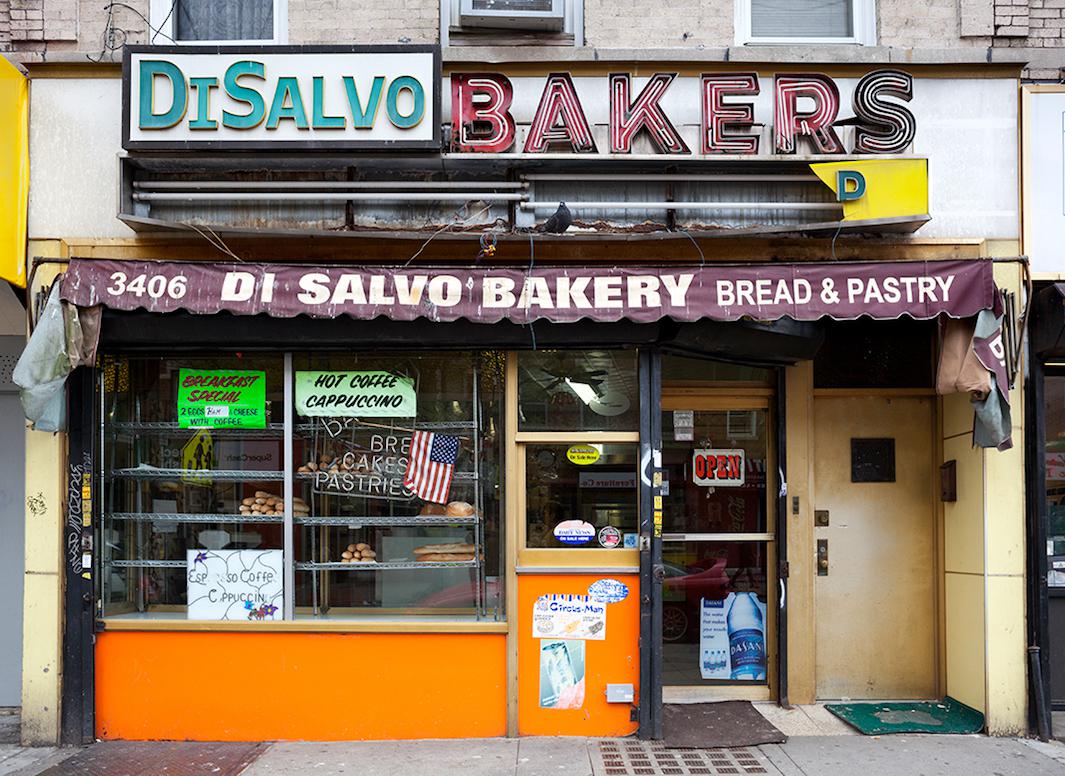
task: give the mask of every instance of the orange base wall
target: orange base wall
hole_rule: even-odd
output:
[[[96,729],[98,738],[137,740],[333,740],[488,737],[506,734],[506,636],[501,634],[345,634],[194,632],[115,632],[98,634],[96,648]]]
[[[555,736],[624,736],[635,732],[639,724],[630,720],[630,705],[625,703],[607,703],[605,695],[607,683],[632,683],[637,694],[634,702],[639,704],[639,577],[635,575],[609,575],[628,585],[629,593],[625,600],[607,605],[605,640],[586,640],[585,701],[580,709],[553,709],[540,707],[540,639],[533,638],[532,614],[537,597],[547,594],[565,594],[586,595],[590,585],[605,575],[572,574],[542,575],[520,575],[518,582],[519,627],[518,654],[519,713],[518,726],[520,735]]]

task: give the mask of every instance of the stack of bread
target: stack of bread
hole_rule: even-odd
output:
[[[462,562],[474,560],[476,549],[475,545],[466,543],[442,543],[417,547],[413,550],[416,562]]]
[[[354,543],[348,545],[346,550],[342,552],[341,559],[341,563],[376,563],[376,552],[366,543]]]
[[[297,473],[312,473],[320,471],[322,472],[335,473],[339,472],[341,468],[338,461],[327,454],[322,453],[316,461],[312,459],[297,468]]]
[[[437,503],[427,502],[424,504],[419,514],[421,516],[437,516],[460,517],[467,518],[476,514],[475,508],[467,502],[461,501],[452,501],[446,505]]]
[[[282,497],[265,491],[256,491],[253,497],[244,498],[238,508],[241,515],[284,516],[284,502]],[[295,497],[293,501],[294,517],[305,517],[309,515],[310,509],[308,504],[301,498]]]

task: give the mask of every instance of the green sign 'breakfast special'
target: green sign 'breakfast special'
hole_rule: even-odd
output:
[[[259,371],[211,370],[180,369],[177,402],[179,428],[266,428],[266,374]]]

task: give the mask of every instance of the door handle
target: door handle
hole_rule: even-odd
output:
[[[828,576],[830,564],[829,561],[829,548],[827,539],[818,539],[816,544],[817,552],[817,576]]]

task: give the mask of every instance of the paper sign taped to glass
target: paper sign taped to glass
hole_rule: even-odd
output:
[[[533,616],[533,638],[570,639],[605,640],[606,618],[607,604],[586,595],[546,594],[538,598],[534,605]]]
[[[585,642],[581,640],[570,641],[556,640],[542,640],[540,648],[540,707],[552,709],[578,709],[583,706],[585,694]]]
[[[296,410],[303,416],[316,417],[415,417],[417,406],[414,379],[384,371],[331,372],[325,371],[297,371],[295,377],[295,390]]]
[[[180,428],[264,428],[266,424],[266,373],[261,371],[180,369],[177,399],[177,413]]]
[[[282,620],[283,586],[283,550],[213,550],[191,549],[187,551],[187,618],[191,620]]]
[[[738,681],[765,681],[767,676],[767,656],[765,635],[766,607],[754,592],[731,593],[723,600],[701,599],[699,666],[702,679],[722,679]]]

